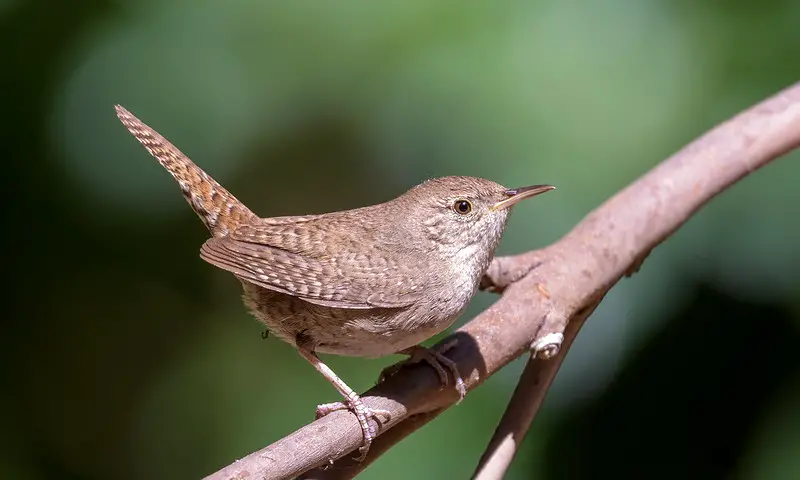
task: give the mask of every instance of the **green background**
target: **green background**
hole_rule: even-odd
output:
[[[3,382],[0,469],[6,478],[137,479],[198,478],[278,439],[311,420],[316,404],[338,400],[336,392],[287,344],[259,337],[261,329],[240,303],[238,282],[197,258],[206,233],[169,176],[116,121],[112,105],[120,103],[161,132],[261,216],[316,213],[381,202],[434,175],[480,175],[510,186],[552,182],[559,190],[517,207],[498,253],[519,253],[557,240],[594,207],[708,128],[800,79],[800,1],[688,1],[400,2],[41,0],[0,0],[0,86],[2,106],[4,326],[1,341]],[[800,475],[800,361],[800,166],[794,153],[726,191],[651,255],[640,273],[616,286],[581,332],[507,478],[673,478],[677,477],[787,479]],[[501,415],[523,365],[519,360],[376,462],[362,478],[467,478]],[[356,391],[370,388],[382,367],[400,359],[324,358]],[[459,325],[496,299],[481,293]]]

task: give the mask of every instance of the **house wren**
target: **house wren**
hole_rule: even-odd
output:
[[[319,359],[316,352],[350,356],[377,357],[398,353],[410,355],[410,361],[428,361],[446,386],[449,371],[462,398],[466,391],[455,363],[440,353],[418,344],[449,327],[468,305],[490,263],[505,228],[511,207],[521,200],[554,189],[550,184],[508,189],[492,181],[471,177],[445,177],[428,180],[388,202],[351,210],[314,215],[259,218],[168,141],[121,106],[116,106],[117,115],[130,132],[174,177],[190,205],[213,235],[200,249],[200,258],[235,275],[243,284],[245,305],[278,337],[291,344],[339,391],[346,401],[318,406],[317,417],[342,408],[354,412],[363,430],[362,459],[375,435],[368,419],[388,413],[367,408],[356,393]]]

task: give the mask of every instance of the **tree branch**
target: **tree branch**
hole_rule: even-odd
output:
[[[686,147],[616,196],[584,220],[578,228],[591,219],[597,219],[599,226],[615,212],[624,215],[615,205],[624,203],[636,209],[636,202],[663,186],[673,186],[678,180],[694,187],[690,195],[674,198],[674,204],[661,204],[653,213],[663,215],[670,212],[668,219],[655,221],[651,237],[655,241],[649,249],[646,244],[633,242],[632,247],[641,250],[624,274],[630,276],[637,272],[653,247],[662,242],[691,217],[693,213],[717,194],[748,174],[800,145],[800,83],[789,88],[721,125]],[[582,315],[570,320],[560,356],[552,361],[543,361],[534,357],[530,358],[500,423],[478,465],[474,478],[478,480],[502,479],[531,423],[542,403],[549,387],[568,350],[588,315]],[[608,233],[612,235],[613,223],[607,223]]]
[[[544,360],[531,357],[527,363],[507,408],[486,450],[480,460],[473,479],[480,480],[502,479],[523,440],[532,421],[542,404],[545,396],[578,332],[585,321],[599,304],[599,302],[583,313],[570,320],[564,332],[565,337],[561,347],[562,354],[555,357],[551,360]]]
[[[530,349],[531,344],[552,333],[562,333],[571,321],[560,355],[549,361],[536,360],[523,379],[527,385],[520,385],[482,463],[482,471],[502,475],[537,410],[568,348],[583,322],[616,282],[639,267],[648,253],[670,235],[706,202],[747,174],[800,145],[800,82],[736,117],[698,139],[600,206],[557,243],[541,250],[495,260],[482,286],[504,294],[497,302],[439,344],[459,342],[447,353],[457,364],[469,392],[501,368]],[[361,430],[354,416],[344,411],[335,412],[242,459],[206,478],[211,479],[274,479],[293,478],[316,467],[330,465],[326,470],[309,471],[303,478],[351,478],[389,448],[458,400],[454,389],[441,389],[433,369],[419,365],[405,368],[362,396],[367,406],[391,411],[392,419],[378,429],[381,435],[376,439],[366,460],[359,465],[346,455],[361,445]]]

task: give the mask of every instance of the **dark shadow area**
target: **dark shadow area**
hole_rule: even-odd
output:
[[[614,477],[619,478],[727,478],[736,470],[757,418],[775,392],[800,365],[797,354],[800,336],[787,309],[778,305],[748,303],[725,295],[708,285],[697,285],[694,298],[627,362],[624,369],[603,394],[583,408],[566,414],[564,420],[556,425],[545,458],[549,460],[546,478],[561,479]]]

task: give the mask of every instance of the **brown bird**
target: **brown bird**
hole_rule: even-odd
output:
[[[492,181],[473,177],[455,176],[431,179],[384,203],[345,211],[313,215],[259,218],[168,141],[121,106],[116,106],[117,116],[138,141],[174,176],[187,200],[213,236],[200,248],[200,258],[235,275],[243,284],[245,305],[273,334],[293,345],[339,392],[346,401],[318,406],[317,417],[339,409],[353,410],[362,428],[364,439],[360,457],[364,458],[376,433],[370,427],[369,417],[385,416],[388,412],[368,409],[357,394],[317,357],[317,352],[348,356],[377,357],[398,353],[410,355],[409,361],[427,361],[435,368],[444,385],[449,384],[447,369],[453,375],[455,387],[463,399],[465,388],[455,363],[440,353],[418,345],[451,325],[468,305],[492,259],[506,225],[511,206],[522,200],[556,188],[545,184],[510,190]]]

